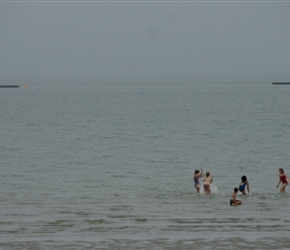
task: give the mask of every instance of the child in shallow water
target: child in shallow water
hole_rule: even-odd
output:
[[[204,181],[204,185],[203,185],[205,193],[208,194],[212,193],[211,192],[210,185],[213,181],[213,179],[210,174],[210,172],[206,172],[206,176],[204,180],[202,181]]]
[[[203,176],[203,171],[201,167],[201,170],[195,170],[194,177],[193,175],[194,185],[195,189],[196,187],[196,192],[199,193],[200,191],[200,187],[199,178],[203,177],[204,175]]]
[[[236,199],[236,194],[237,194],[239,190],[236,186],[234,189],[234,193],[232,195],[230,199],[230,206],[238,206],[242,204],[242,201]]]
[[[246,176],[242,176],[241,178],[241,182],[239,187],[239,191],[242,192],[243,195],[246,195],[246,187],[247,185],[247,190],[249,194],[250,192],[249,183]]]
[[[277,189],[282,181],[282,187],[280,188],[280,192],[283,192],[284,194],[287,184],[288,186],[288,182],[289,180],[290,182],[290,178],[284,173],[284,169],[282,168],[280,168],[279,171],[279,177],[280,179],[276,187]],[[287,180],[288,178],[288,181]]]

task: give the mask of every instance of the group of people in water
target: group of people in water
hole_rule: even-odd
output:
[[[202,169],[199,170],[195,170],[194,177],[193,175],[194,185],[197,193],[200,193],[201,187],[199,180],[201,177],[206,176],[203,180],[203,187],[205,194],[210,194],[211,192],[210,184],[213,182],[213,178],[208,171],[204,176]],[[241,182],[238,189],[238,187],[234,187],[234,192],[231,196],[230,201],[230,206],[238,206],[242,204],[242,201],[236,199],[236,196],[239,191],[244,195],[251,192],[250,191],[249,183],[246,176],[245,175],[241,177]],[[286,187],[290,181],[290,179],[285,173],[283,168],[279,168],[279,181],[276,187],[277,189],[282,182],[282,187],[280,188],[280,192],[284,193],[286,188]],[[247,188],[247,193],[246,191]]]
[[[196,189],[197,193],[200,193],[201,186],[199,180],[201,178],[204,176],[202,168],[199,170],[195,170],[195,172],[193,178],[194,182],[194,186]],[[206,172],[205,177],[203,181],[204,183],[203,185],[204,191],[206,194],[210,194],[211,192],[210,185],[213,181],[213,179],[211,175],[210,176],[210,172]]]

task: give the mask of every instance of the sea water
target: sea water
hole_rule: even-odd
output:
[[[199,249],[285,249],[290,247],[290,187],[286,187],[286,193],[282,195],[276,187],[278,180],[278,168],[283,167],[290,177],[290,121],[289,117],[290,103],[290,86],[271,86],[272,79],[214,79],[158,79],[70,81],[42,81],[26,82],[29,88],[1,89],[0,94],[1,113],[0,176],[0,249]],[[197,194],[194,187],[193,178],[194,171],[201,168],[211,173],[216,190],[210,195]],[[241,175],[247,175],[251,194],[246,196],[238,195],[243,203],[241,207],[230,207],[229,202],[234,187],[239,186]]]

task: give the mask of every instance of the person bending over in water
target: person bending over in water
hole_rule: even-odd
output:
[[[204,175],[203,176],[203,171],[201,167],[201,170],[195,170],[194,177],[193,175],[194,185],[195,189],[196,187],[196,192],[199,193],[200,191],[200,187],[199,178],[203,177]]]
[[[204,183],[204,190],[206,194],[210,194],[211,192],[210,185],[213,181],[213,179],[210,174],[210,172],[206,172],[206,176],[204,180],[203,179]]]
[[[239,191],[242,192],[243,195],[246,195],[246,187],[247,185],[247,189],[248,193],[250,193],[249,182],[248,183],[247,178],[246,176],[242,176],[241,178],[241,182],[239,187]]]
[[[238,206],[242,204],[242,201],[236,199],[236,194],[237,194],[239,190],[236,186],[234,189],[234,193],[232,195],[230,199],[230,206]]]
[[[280,179],[276,187],[277,189],[282,181],[282,187],[280,188],[280,192],[283,192],[284,194],[287,184],[288,186],[288,182],[289,180],[290,182],[290,179],[284,172],[283,168],[280,168],[279,171],[279,177]],[[286,180],[288,179],[288,181]]]

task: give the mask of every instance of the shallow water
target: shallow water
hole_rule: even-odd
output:
[[[289,247],[290,218],[289,214],[290,190],[288,186],[285,194],[280,194],[276,186],[278,182],[278,168],[283,167],[290,176],[289,131],[290,90],[288,86],[272,86],[271,81],[238,79],[219,81],[210,80],[140,81],[42,82],[31,83],[27,89],[0,89],[1,117],[1,165],[0,186],[1,190],[0,249],[194,249],[231,249],[236,248],[259,249],[285,249]],[[200,195],[195,193],[192,179],[194,170],[201,167],[212,174],[217,192],[211,195]],[[234,208],[228,205],[234,187],[238,186],[242,175],[247,175],[252,193],[247,196],[237,195],[243,202],[243,206]]]

